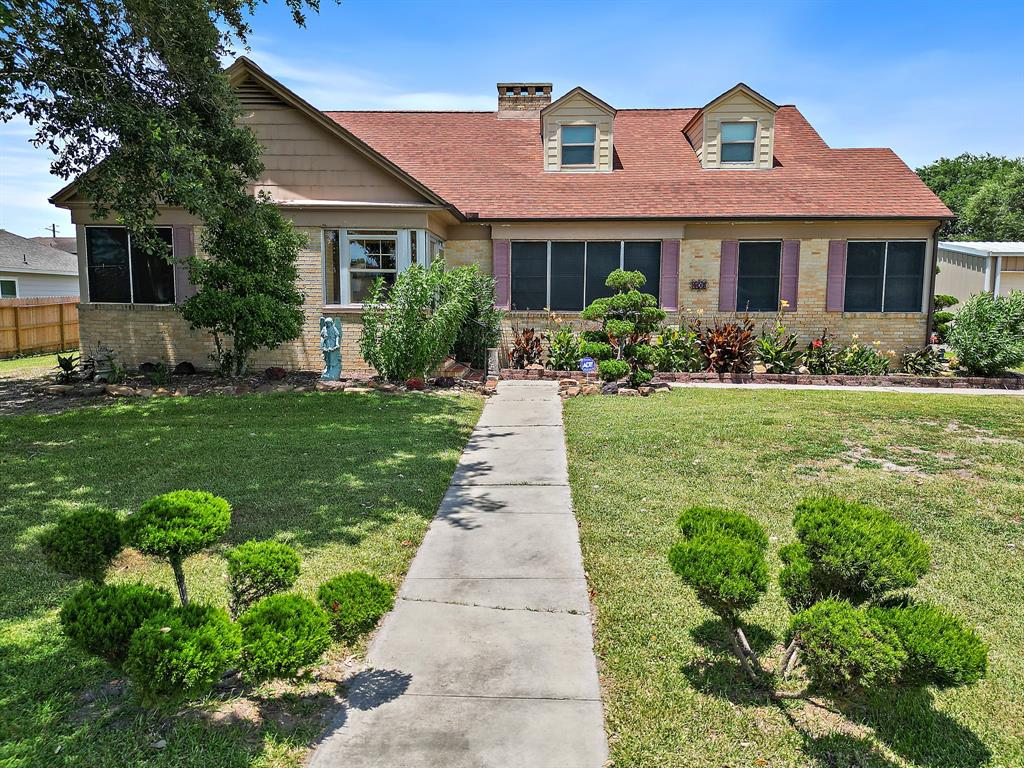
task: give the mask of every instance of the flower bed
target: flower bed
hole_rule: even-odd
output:
[[[777,374],[759,373],[735,374],[668,372],[660,372],[655,375],[655,381],[684,383],[693,382],[762,383],[816,385],[869,386],[901,386],[918,388],[931,387],[940,388],[1024,390],[1024,375],[1010,374],[998,377],[917,376],[905,374],[890,374],[874,376],[840,375]],[[508,380],[557,380],[566,379],[587,380],[581,371],[560,371],[544,369],[506,369],[500,370],[500,378]],[[592,375],[591,382],[600,383],[599,379]]]

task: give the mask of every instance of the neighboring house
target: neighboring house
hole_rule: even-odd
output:
[[[65,251],[73,254],[77,254],[77,237],[56,237],[38,236],[38,237],[29,238],[35,242],[57,249]]]
[[[79,296],[78,260],[74,254],[53,248],[4,230],[0,230],[0,298],[7,299],[58,296]]]
[[[938,258],[939,273],[936,278],[935,293],[951,295],[963,302],[972,296],[986,291],[998,296],[1004,296],[1012,290],[1024,290],[1024,242],[975,242],[943,241],[939,243]]]
[[[854,334],[896,350],[923,345],[927,337],[937,227],[952,214],[900,159],[889,149],[830,149],[794,105],[777,105],[740,83],[700,109],[618,109],[579,87],[552,101],[550,83],[500,83],[495,112],[319,111],[243,57],[227,70],[251,127],[264,146],[265,173],[254,187],[269,193],[309,240],[298,261],[308,320],[302,339],[260,355],[255,363],[319,368],[318,319],[321,314],[341,318],[344,370],[365,369],[358,355],[360,304],[376,276],[391,282],[407,266],[443,257],[448,265],[475,264],[497,280],[497,301],[517,324],[543,326],[549,310],[570,319],[594,298],[606,294],[605,277],[618,266],[642,271],[672,322],[699,312],[707,319],[749,313],[761,327],[785,304],[786,323],[806,341],[826,328],[846,341]],[[203,361],[213,347],[206,335],[190,331],[172,305],[191,294],[186,271],[135,249],[123,228],[92,220],[90,206],[70,184],[51,201],[70,210],[77,227],[82,291],[81,332],[84,349],[102,341],[132,363],[155,359]],[[158,222],[180,261],[200,242],[195,221],[180,210],[165,209]]]

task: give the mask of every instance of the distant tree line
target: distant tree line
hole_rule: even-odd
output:
[[[941,158],[918,169],[917,174],[958,217],[956,221],[945,223],[939,236],[948,240],[974,240],[979,241],[1024,240],[1024,157],[1010,158],[987,154],[977,155],[965,153],[953,158]]]

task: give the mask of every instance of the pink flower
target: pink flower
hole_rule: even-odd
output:
[[[821,339],[814,339],[812,342],[812,347],[816,349],[821,348],[823,343]]]
[[[929,338],[929,342],[932,344],[937,344],[939,343],[939,339],[938,335],[933,333]]]

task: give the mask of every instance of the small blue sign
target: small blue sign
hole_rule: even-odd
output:
[[[590,357],[585,357],[580,360],[580,370],[585,373],[591,373],[595,371],[597,367],[596,361]]]

